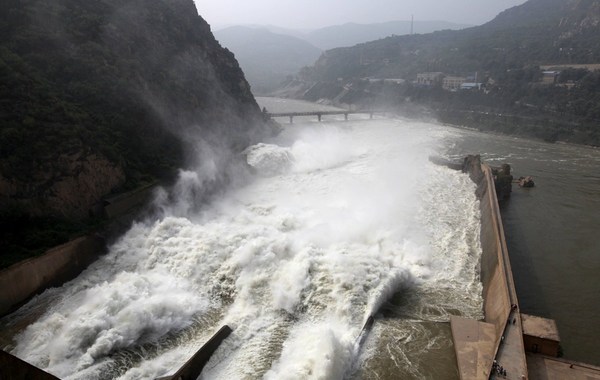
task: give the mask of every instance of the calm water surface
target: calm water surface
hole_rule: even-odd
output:
[[[493,164],[509,163],[512,167],[514,176],[531,175],[535,178],[536,188],[524,189],[514,186],[511,198],[501,209],[510,257],[519,300],[523,312],[554,319],[557,323],[565,357],[600,366],[600,150],[594,148],[541,142],[465,131],[459,131],[459,138],[450,140],[449,153],[456,157],[469,153],[481,153],[484,159]]]

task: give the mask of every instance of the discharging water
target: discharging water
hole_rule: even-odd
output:
[[[455,132],[432,124],[382,119],[370,121],[356,117],[348,122],[328,121],[321,123],[296,121],[276,138],[250,148],[246,154],[254,173],[198,212],[188,212],[186,195],[203,181],[196,172],[182,172],[177,188],[181,196],[175,204],[163,204],[167,215],[159,220],[136,223],[111,249],[109,254],[94,264],[76,280],[41,295],[2,322],[6,331],[35,310],[40,316],[13,339],[10,352],[64,379],[152,379],[175,372],[222,324],[228,324],[235,330],[217,351],[203,372],[203,379],[331,379],[354,378],[450,379],[458,378],[448,320],[451,314],[482,318],[481,286],[479,280],[479,211],[473,184],[464,174],[430,164],[428,157],[446,149],[442,143]],[[362,326],[371,314],[375,315],[375,325],[362,345],[358,344]]]

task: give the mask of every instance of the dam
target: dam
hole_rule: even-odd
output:
[[[464,321],[484,321],[492,337],[491,354],[482,354],[481,367],[489,372],[509,314],[513,308],[499,262],[489,262],[489,281],[479,263],[486,245],[481,227],[481,200],[477,199],[478,186],[465,174],[431,164],[428,157],[439,152],[439,142],[455,133],[440,126],[396,120],[364,120],[350,118],[349,122],[300,125],[246,152],[254,177],[245,184],[234,188],[199,214],[187,212],[185,190],[166,218],[153,222],[138,222],[99,260],[74,281],[39,296],[3,322],[14,326],[21,317],[36,309],[37,320],[19,333],[9,351],[60,378],[157,378],[173,374],[210,336],[215,327],[227,322],[234,330],[206,365],[201,378],[267,378],[324,376],[330,378],[460,378],[450,322],[454,315]],[[360,348],[354,345],[370,315],[375,315],[373,327]],[[201,181],[191,171],[183,174],[179,188],[186,189]],[[485,300],[486,291],[507,294],[498,305]],[[488,308],[498,314],[487,321]]]

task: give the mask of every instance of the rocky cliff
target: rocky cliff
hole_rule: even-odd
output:
[[[193,0],[8,0],[3,2],[0,23],[0,210],[2,216],[13,215],[85,220],[94,206],[105,195],[134,188],[161,178],[169,178],[188,162],[201,166],[199,146],[210,147],[214,154],[239,151],[263,132],[264,123],[249,86],[233,55],[215,40],[207,23],[198,15]],[[5,216],[1,225],[12,224]]]

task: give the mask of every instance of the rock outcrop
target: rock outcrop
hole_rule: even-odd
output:
[[[13,178],[9,179],[0,174],[0,207],[17,207],[33,216],[43,216],[49,213],[55,216],[73,219],[82,219],[88,217],[94,205],[105,195],[125,182],[125,174],[121,166],[111,162],[101,155],[90,152],[78,151],[71,155],[64,154],[58,157],[57,162],[49,162],[38,171],[31,174],[27,181]]]
[[[492,172],[494,176],[494,180],[497,198],[500,202],[507,199],[511,196],[512,188],[513,177],[511,174],[511,168],[509,164],[504,164],[499,168],[492,168]]]
[[[210,26],[198,15],[193,0],[110,0],[87,1],[75,0],[10,0],[4,3],[0,18],[0,114],[3,120],[0,130],[0,212],[11,209],[30,215],[85,219],[93,207],[107,194],[135,188],[161,178],[169,178],[188,161],[200,166],[199,140],[214,153],[226,155],[228,151],[241,151],[263,132],[264,123],[249,86],[232,53],[220,46],[211,33]]]

